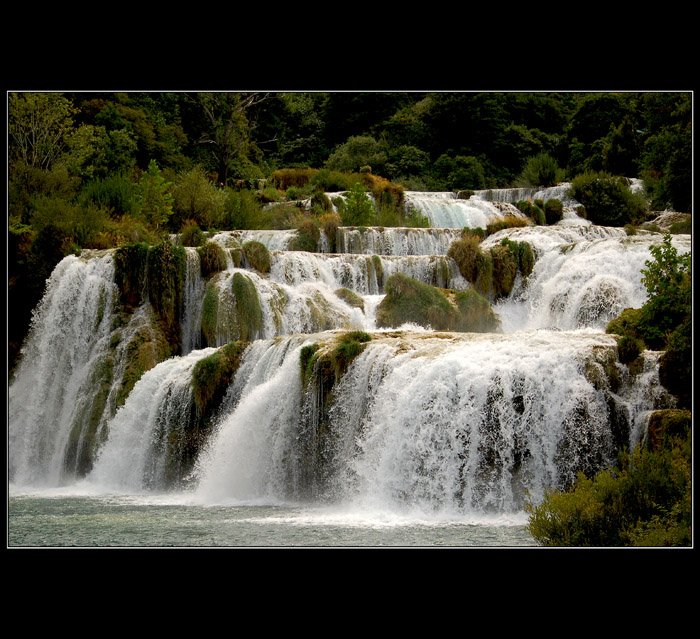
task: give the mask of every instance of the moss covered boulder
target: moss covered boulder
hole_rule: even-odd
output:
[[[460,293],[432,286],[400,274],[395,274],[388,279],[385,286],[386,295],[377,308],[377,326],[382,327],[397,327],[407,323],[412,323],[436,330],[447,330],[465,332],[494,332],[500,330],[500,322],[486,299],[473,289]]]

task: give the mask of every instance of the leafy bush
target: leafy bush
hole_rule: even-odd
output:
[[[364,189],[360,183],[356,182],[354,186],[347,192],[339,211],[343,225],[348,226],[366,226],[371,225],[374,217],[374,210],[371,199],[367,196]]]
[[[549,199],[544,204],[544,211],[546,223],[549,225],[553,225],[560,221],[563,217],[563,203],[557,199]]]
[[[652,415],[649,426],[653,438],[648,445],[640,445],[631,453],[621,452],[616,468],[600,472],[592,480],[580,474],[572,490],[568,492],[550,491],[540,505],[527,504],[529,516],[528,530],[539,543],[546,546],[687,546],[691,544],[692,502],[691,478],[692,474],[690,431],[691,417],[689,412],[661,411]]]
[[[215,242],[206,242],[204,245],[198,248],[198,252],[200,259],[200,268],[203,277],[207,277],[214,273],[222,271],[226,269],[226,258],[223,248]]]
[[[243,250],[246,258],[252,267],[262,273],[269,273],[271,262],[270,254],[266,246],[257,241],[248,241],[243,246]]]
[[[180,232],[180,245],[187,247],[197,247],[201,246],[206,242],[206,238],[197,223],[191,220],[186,220]]]
[[[587,172],[572,179],[569,195],[584,206],[587,218],[593,223],[599,225],[621,227],[628,223],[636,223],[644,220],[646,206],[643,195],[638,193],[632,193],[625,178],[617,177],[605,172]]]
[[[565,174],[564,170],[559,168],[555,159],[548,152],[542,152],[535,156],[527,158],[518,182],[519,185],[530,187],[551,187],[563,181]]]

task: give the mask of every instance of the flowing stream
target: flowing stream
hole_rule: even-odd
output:
[[[619,446],[634,446],[645,437],[648,412],[674,404],[658,380],[658,352],[645,351],[636,370],[618,362],[615,337],[605,334],[605,325],[627,307],[640,307],[647,298],[640,272],[662,235],[593,226],[569,213],[557,226],[509,228],[486,238],[484,248],[498,245],[503,238],[530,243],[536,259],[531,275],[517,278],[511,295],[492,304],[503,326],[500,333],[450,333],[412,324],[378,330],[375,316],[389,275],[397,272],[435,286],[463,291],[471,287],[447,253],[463,226],[479,226],[508,213],[522,193],[477,192],[468,202],[443,194],[408,194],[407,203],[431,217],[429,229],[339,228],[336,253],[291,251],[292,232],[256,231],[222,233],[211,239],[223,246],[257,239],[270,249],[270,272],[260,273],[228,254],[225,270],[203,277],[196,249],[186,249],[178,354],[163,349],[148,294],[129,315],[120,305],[113,251],[89,251],[63,259],[50,277],[9,389],[9,546],[531,546],[524,504],[541,500],[546,490],[569,486],[579,471],[592,473],[612,463]],[[243,346],[216,410],[205,417],[194,376],[237,341]],[[341,375],[322,368],[346,331],[366,331],[370,337]],[[672,242],[680,252],[691,251],[690,235],[675,235]],[[244,302],[239,290],[253,291],[253,305]],[[310,352],[328,356],[305,361]]]

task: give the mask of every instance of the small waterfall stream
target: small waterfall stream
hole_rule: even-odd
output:
[[[649,233],[628,237],[623,230],[576,223],[506,229],[486,238],[483,247],[497,246],[504,237],[530,243],[537,260],[529,278],[518,277],[512,294],[493,303],[502,325],[502,333],[440,333],[413,325],[377,330],[375,313],[389,276],[397,272],[438,287],[464,291],[470,287],[447,252],[464,226],[486,226],[485,220],[519,214],[504,195],[478,193],[467,201],[439,194],[407,193],[407,203],[431,217],[431,229],[339,228],[335,253],[290,251],[293,232],[227,232],[210,239],[226,247],[233,234],[238,242],[254,239],[267,245],[272,259],[268,274],[235,265],[228,252],[227,269],[203,278],[196,249],[188,249],[180,314],[181,348],[163,356],[148,299],[126,320],[120,306],[111,250],[67,257],[55,268],[34,318],[9,395],[9,477],[13,486],[57,486],[79,481],[122,493],[184,489],[198,504],[303,501],[430,516],[470,512],[521,513],[526,499],[540,500],[546,490],[568,485],[579,470],[593,472],[612,462],[618,446],[635,444],[643,437],[645,414],[674,402],[658,382],[658,353],[645,351],[643,372],[633,374],[617,360],[615,338],[604,333],[607,322],[627,307],[640,307],[646,299],[640,271],[661,235]],[[223,356],[223,346],[238,341],[246,343],[217,413],[206,416],[193,395],[194,370]],[[369,331],[370,338],[342,374],[331,375],[330,358],[345,331]],[[691,251],[690,236],[676,235],[672,241],[680,252]],[[613,389],[605,380],[611,366],[621,381]],[[350,290],[362,303],[352,305],[338,290]],[[304,370],[301,361],[310,348],[318,354]],[[125,358],[142,363],[137,375],[125,365]],[[235,291],[254,291],[251,305]]]

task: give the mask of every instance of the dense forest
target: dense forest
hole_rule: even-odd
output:
[[[304,223],[297,207],[266,209],[267,203],[298,201],[320,191],[349,191],[358,184],[398,196],[381,199],[397,206],[402,190],[456,190],[548,185],[579,179],[579,195],[599,200],[611,197],[609,193],[591,193],[583,176],[621,176],[642,178],[651,209],[690,212],[692,192],[691,156],[692,93],[634,93],[414,92],[184,93],[39,93],[9,92],[8,97],[8,250],[9,360],[12,367],[47,278],[62,256],[88,248],[109,248],[132,242],[155,242],[164,235],[189,230],[298,227]],[[364,221],[390,225],[409,224],[402,211]],[[633,213],[620,219],[592,218],[594,222],[621,225],[636,220]]]

